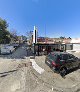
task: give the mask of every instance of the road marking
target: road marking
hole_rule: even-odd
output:
[[[37,64],[34,59],[30,59],[30,60],[32,63],[33,68],[40,74],[42,74],[44,71],[44,69],[37,65]]]

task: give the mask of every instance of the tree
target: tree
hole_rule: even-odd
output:
[[[32,37],[33,31],[28,31],[26,32],[28,40],[30,40]]]
[[[7,29],[8,25],[8,23],[6,22],[7,21],[0,18],[0,30],[6,31],[4,30]]]
[[[33,31],[28,31],[26,32],[27,36],[27,40],[28,40],[30,44],[32,44],[32,40],[33,36],[32,38],[33,34]]]
[[[10,34],[8,30],[7,31],[8,23],[6,22],[7,21],[0,18],[0,43],[9,43],[10,41]]]
[[[68,37],[68,39],[71,39],[71,37]]]
[[[10,31],[11,37],[12,38],[16,41],[17,39],[18,41],[17,30],[13,29]]]
[[[61,36],[60,39],[65,39],[65,37]]]

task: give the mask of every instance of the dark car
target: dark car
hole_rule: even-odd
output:
[[[51,68],[55,71],[53,72],[57,72],[61,74],[61,76],[66,76],[64,75],[68,72],[67,71],[76,67],[79,67],[80,69],[80,59],[71,54],[64,52],[51,52],[53,53],[49,53],[46,57],[45,62],[49,67],[50,65],[50,69]]]

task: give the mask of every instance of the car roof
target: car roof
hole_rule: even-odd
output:
[[[54,55],[54,54],[58,55],[65,54],[70,54],[66,52],[51,52],[50,54]]]

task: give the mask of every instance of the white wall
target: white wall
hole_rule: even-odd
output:
[[[80,51],[80,44],[73,44],[73,50],[78,51]]]
[[[33,36],[33,43],[37,43],[37,29],[34,25]],[[36,39],[35,37],[36,34]]]

